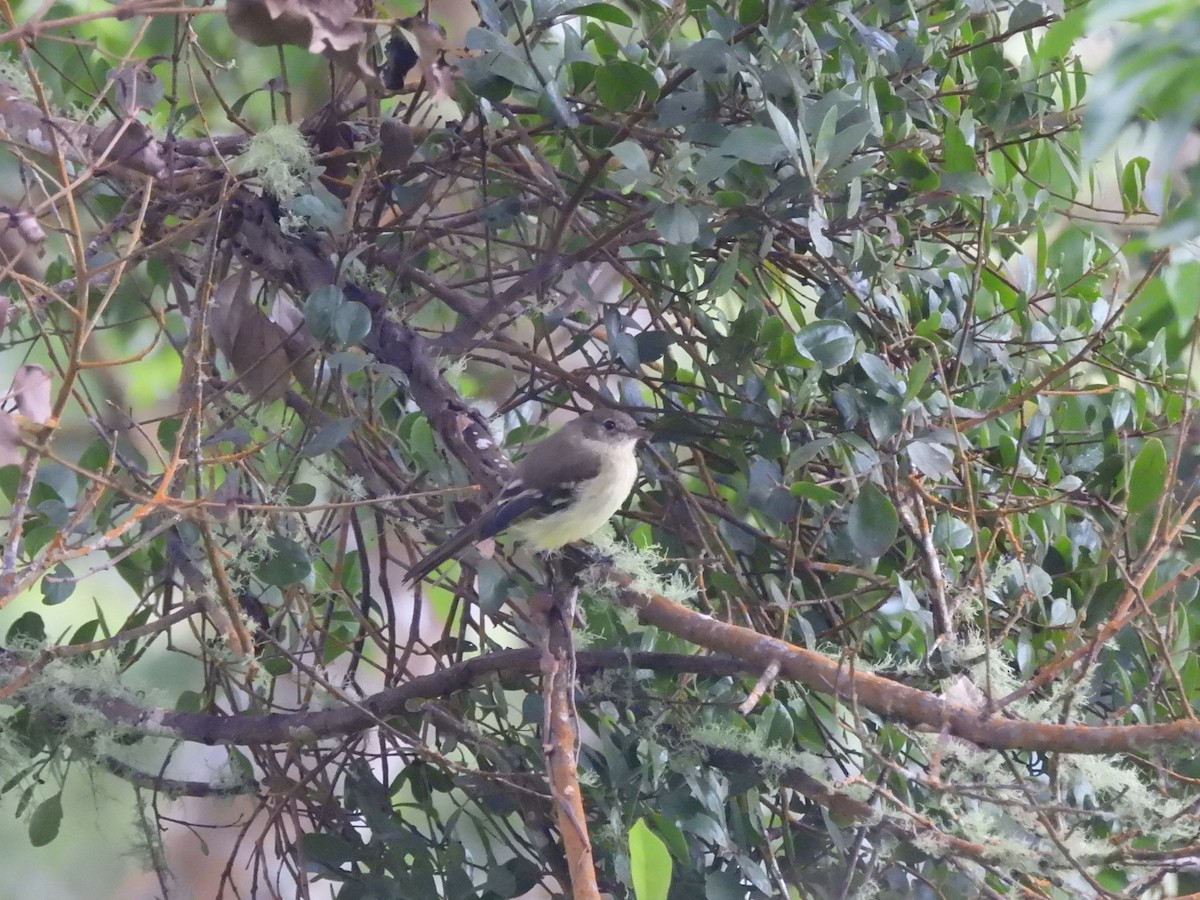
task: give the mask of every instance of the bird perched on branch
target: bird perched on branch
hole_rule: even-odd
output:
[[[412,566],[405,578],[408,583],[419,581],[469,545],[509,530],[526,546],[539,551],[552,550],[591,535],[610,519],[632,491],[637,475],[636,445],[649,434],[626,413],[612,410],[590,410],[535,444],[516,467],[510,481],[473,521]]]

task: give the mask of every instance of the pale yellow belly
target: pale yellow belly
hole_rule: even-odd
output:
[[[589,536],[603,526],[623,504],[632,489],[637,477],[636,459],[631,457],[627,463],[606,467],[598,478],[584,489],[571,507],[540,519],[521,522],[513,527],[513,531],[534,550],[554,549]]]

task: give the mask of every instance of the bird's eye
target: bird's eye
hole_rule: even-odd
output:
[[[615,430],[617,426],[615,420],[611,419],[608,419],[603,422],[603,426],[605,430],[610,432]]]

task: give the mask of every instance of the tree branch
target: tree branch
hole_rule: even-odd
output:
[[[76,691],[75,701],[97,710],[115,725],[146,734],[211,745],[289,744],[361,732],[373,727],[377,719],[405,711],[409,700],[437,698],[467,688],[490,676],[502,674],[538,674],[541,670],[541,650],[533,648],[497,651],[412,680],[364,699],[358,706],[284,714],[280,713],[222,716],[205,713],[179,712],[163,708],[141,706],[128,700],[87,691]],[[601,670],[639,668],[708,675],[719,677],[752,672],[755,667],[740,661],[718,657],[612,650],[579,652],[578,669],[583,673]],[[4,668],[19,673],[15,655],[9,653]]]
[[[1094,725],[1052,724],[1002,717],[985,710],[951,702],[936,694],[917,689],[866,671],[855,670],[824,655],[757,632],[703,615],[657,594],[634,591],[632,577],[606,566],[601,575],[621,587],[620,601],[637,611],[643,621],[708,649],[760,665],[763,659],[779,659],[782,676],[860,705],[886,719],[899,720],[919,728],[960,737],[982,747],[997,749],[1018,749],[1090,754],[1144,752],[1157,745],[1200,741],[1200,720],[1190,719],[1155,725]]]

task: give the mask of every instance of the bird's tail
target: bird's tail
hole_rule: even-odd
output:
[[[459,553],[466,547],[478,540],[478,522],[461,530],[456,534],[410,567],[403,580],[405,583],[414,584],[430,574],[445,562]]]

